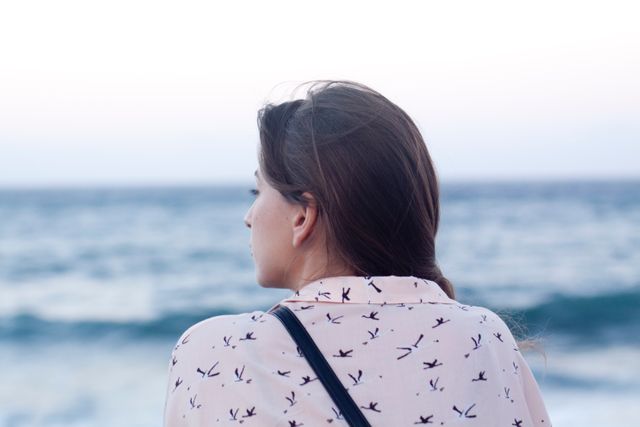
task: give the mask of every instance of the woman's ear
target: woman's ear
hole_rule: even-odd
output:
[[[298,205],[294,213],[292,227],[293,225],[292,242],[294,248],[299,247],[310,238],[313,231],[318,225],[318,213],[317,202],[311,193],[306,192],[301,195],[308,201],[307,206]]]

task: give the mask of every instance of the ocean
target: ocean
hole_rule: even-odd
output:
[[[243,217],[252,200],[248,186],[44,189],[0,190],[0,427],[43,426],[161,426],[170,351],[181,333],[190,325],[213,315],[267,309],[290,293],[256,286]],[[640,395],[640,181],[495,182],[441,183],[441,222],[437,240],[437,256],[443,272],[455,285],[459,302],[488,307],[504,317],[517,338],[537,338],[545,351],[524,353],[538,380],[554,426],[637,427],[636,409]]]

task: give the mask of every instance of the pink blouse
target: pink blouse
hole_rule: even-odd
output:
[[[509,329],[498,315],[483,307],[464,305],[447,297],[435,282],[413,277],[368,277],[343,276],[325,278],[308,284],[281,303],[293,310],[306,328],[347,390],[372,426],[409,426],[427,424],[442,426],[552,426],[539,388]],[[255,311],[250,313],[212,317],[193,325],[181,336],[172,352],[164,418],[164,426],[210,426],[227,425],[295,427],[347,424],[318,379],[279,320],[265,312]]]

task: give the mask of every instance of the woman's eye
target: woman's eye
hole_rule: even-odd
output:
[[[256,189],[250,189],[249,191],[252,195],[257,196],[259,193],[260,192]]]

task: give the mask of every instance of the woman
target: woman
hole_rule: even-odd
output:
[[[442,274],[436,262],[435,239],[439,221],[439,190],[435,169],[419,131],[405,112],[380,94],[358,83],[329,81],[312,84],[305,99],[267,106],[259,112],[260,145],[254,202],[244,218],[249,229],[258,282],[261,286],[292,289],[293,295],[277,304],[291,309],[309,333],[363,416],[372,426],[399,426],[420,424],[498,426],[551,426],[537,383],[508,328],[497,315],[485,308],[457,303],[452,285]],[[257,311],[250,313],[209,318],[189,328],[178,341],[171,358],[165,415],[165,426],[204,426],[227,425],[284,426],[349,425],[279,318]]]

